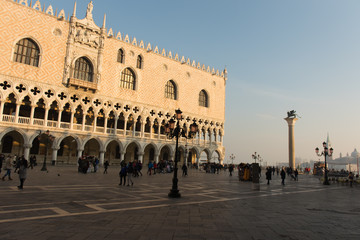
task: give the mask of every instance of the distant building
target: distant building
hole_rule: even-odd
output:
[[[64,10],[55,12],[51,5],[46,7],[38,1],[18,0],[0,0],[0,38],[0,127],[1,153],[23,155],[28,159],[30,155],[43,156],[46,151],[53,163],[60,162],[76,163],[78,157],[85,155],[94,155],[102,162],[118,163],[123,160],[128,161],[138,160],[144,162],[166,160],[175,160],[175,141],[166,138],[164,125],[173,117],[176,109],[180,108],[183,112],[182,126],[186,129],[195,121],[200,127],[195,139],[189,140],[181,137],[179,145],[180,153],[180,162],[199,163],[201,153],[205,152],[208,160],[215,158],[222,163],[225,153],[223,144],[225,113],[225,89],[227,77],[227,70],[219,71],[169,51],[119,33],[115,36],[112,29],[106,29],[105,16],[101,27],[97,26],[92,17],[93,4],[89,2],[85,18],[77,19],[76,3],[71,17],[67,18]],[[55,138],[49,144],[38,138],[40,131],[44,134],[48,129]]]

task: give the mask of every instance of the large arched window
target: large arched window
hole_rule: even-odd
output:
[[[17,42],[15,49],[14,56],[14,61],[17,62],[34,66],[38,67],[39,61],[40,51],[38,45],[32,40],[28,38],[24,38]]]
[[[199,94],[199,106],[208,107],[208,96],[205,90],[201,90]]]
[[[143,65],[143,60],[141,55],[138,55],[137,60],[137,68],[142,69]]]
[[[134,90],[135,90],[135,81],[136,81],[134,72],[129,68],[127,68],[123,70],[121,74],[120,85],[120,87],[129,89]]]
[[[123,49],[119,49],[118,51],[117,62],[122,63],[126,62],[125,61],[125,57],[124,50]]]
[[[80,57],[82,58],[77,59],[75,63],[74,72],[74,78],[83,80],[91,82],[93,82],[93,69],[92,65],[90,61],[84,57]]]
[[[170,99],[177,100],[176,91],[176,87],[175,83],[171,80],[170,80],[166,83],[165,90],[165,97]]]

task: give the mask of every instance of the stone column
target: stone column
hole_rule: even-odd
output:
[[[289,130],[288,129],[289,143],[289,168],[290,166],[293,170],[295,167],[295,151],[294,134],[294,128],[295,122],[299,119],[297,118],[290,118],[288,117],[283,119],[286,120],[288,124]]]
[[[47,129],[48,121],[49,108],[45,107],[45,111],[44,122],[45,129],[46,127]]]
[[[16,102],[16,106],[15,117],[15,123],[18,123],[18,121],[20,106],[21,102]]]
[[[78,151],[78,155],[76,160],[78,163],[78,159],[81,158],[83,153],[84,149],[78,148],[77,151]]]
[[[115,117],[114,130],[114,134],[117,134],[117,129],[118,121],[119,117],[117,116]]]
[[[94,115],[93,128],[93,132],[96,132],[97,123],[97,119],[98,115]]]
[[[69,128],[72,129],[73,129],[74,116],[75,112],[76,111],[72,111],[71,114],[70,124]]]
[[[138,156],[138,160],[139,162],[143,163],[143,158],[144,152],[138,152],[137,155]]]
[[[159,154],[155,154],[154,156],[156,164],[157,163],[159,163]]]
[[[100,160],[99,158],[100,162],[100,165],[103,166],[104,162],[105,151],[100,151]]]
[[[108,121],[108,117],[106,117],[108,116],[104,117],[104,132],[106,135],[107,131],[107,127],[108,123],[107,125]]]
[[[29,156],[30,150],[32,146],[32,144],[24,144],[24,157],[28,162],[29,160]]]
[[[86,116],[87,115],[83,113],[82,120],[82,131],[86,130],[85,129]]]
[[[124,132],[123,133],[124,137],[126,137],[127,127],[127,118],[124,118]]]
[[[144,138],[144,133],[145,129],[146,121],[144,121],[141,123],[141,127],[140,132],[141,132],[140,137],[143,138]]]
[[[196,162],[197,160],[197,167],[199,171],[200,163],[200,156],[195,157],[197,158]]]
[[[4,100],[3,102],[1,98],[0,101],[0,121],[4,120],[2,119],[4,106],[5,102]]]
[[[125,153],[126,152],[122,151],[120,153],[120,164],[123,160],[124,162]]]
[[[57,153],[60,148],[58,147],[53,147],[52,150],[53,150],[52,153],[52,159],[51,163],[52,165],[56,165],[57,159]]]
[[[57,123],[57,128],[58,128],[62,127],[60,126],[61,124],[62,110],[61,112],[59,108],[59,110]]]
[[[31,107],[30,120],[30,125],[33,125],[34,115],[34,113],[36,105],[33,105],[32,103]]]

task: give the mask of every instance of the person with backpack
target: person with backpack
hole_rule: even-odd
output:
[[[104,166],[104,170],[103,174],[107,174],[108,173],[107,170],[109,166],[109,162],[107,161],[105,161]]]

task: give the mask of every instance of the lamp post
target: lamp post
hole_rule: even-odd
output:
[[[235,156],[236,155],[232,154],[228,157],[231,159],[233,165],[233,161],[235,158]]]
[[[179,193],[178,186],[177,169],[178,171],[177,165],[179,158],[178,141],[180,136],[187,138],[191,138],[195,135],[198,130],[198,127],[196,123],[191,124],[189,133],[187,133],[186,129],[184,129],[180,126],[180,122],[182,118],[182,113],[181,109],[175,110],[175,119],[177,120],[177,124],[175,121],[173,118],[165,125],[165,132],[168,138],[171,139],[175,137],[176,139],[175,155],[175,159],[174,174],[172,182],[172,188],[167,196],[173,198],[177,198],[181,197],[181,194]],[[176,123],[176,127],[175,128],[175,123]]]
[[[47,152],[49,144],[49,143],[53,141],[54,138],[51,134],[50,136],[50,132],[51,131],[47,130],[44,135],[46,139],[45,140],[45,149],[43,165],[41,169],[41,171],[47,171],[46,162],[47,156]],[[39,138],[39,142],[40,141],[42,134],[41,130],[38,137]]]
[[[260,159],[260,155],[258,154],[257,156],[257,152],[254,152],[254,154],[252,154],[252,157],[255,161],[256,164],[256,160],[259,159]]]
[[[324,147],[323,153],[322,151],[320,155],[319,153],[319,149],[318,146],[315,150],[316,154],[319,156],[320,156],[324,155],[325,161],[325,165],[324,180],[323,184],[326,185],[330,185],[329,181],[328,181],[327,164],[326,157],[329,156],[329,157],[332,156],[333,152],[333,148],[329,148],[331,149],[329,150],[328,149],[326,145],[327,145],[326,142],[323,142],[323,149]],[[329,151],[330,151],[330,153],[328,152]]]

